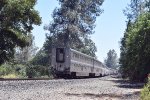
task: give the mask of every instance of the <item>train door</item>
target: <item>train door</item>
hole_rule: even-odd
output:
[[[65,61],[65,52],[64,48],[56,48],[56,62],[59,63],[64,63]]]

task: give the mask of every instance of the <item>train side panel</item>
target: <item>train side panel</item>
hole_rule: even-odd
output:
[[[71,49],[71,63],[70,70],[71,72],[75,72],[76,74],[76,76],[89,76],[89,72],[90,74],[93,68],[93,58],[84,54],[81,53],[77,51]]]

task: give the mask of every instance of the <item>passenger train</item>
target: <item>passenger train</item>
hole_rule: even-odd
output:
[[[54,70],[55,70],[55,74],[60,77],[71,77],[69,76],[74,77],[95,77],[109,75],[113,73],[111,69],[105,66],[104,65],[104,64],[93,57],[87,55],[73,49],[69,48],[62,47],[56,48],[57,47],[53,48],[52,49],[52,56],[51,65]]]

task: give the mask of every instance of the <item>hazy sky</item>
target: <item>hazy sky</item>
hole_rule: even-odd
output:
[[[92,40],[94,41],[96,45],[98,50],[96,54],[99,60],[103,62],[107,55],[107,53],[110,49],[114,49],[117,53],[119,57],[120,53],[120,48],[119,50],[120,45],[119,42],[121,38],[122,37],[126,27],[126,18],[123,13],[123,9],[126,7],[130,0],[105,0],[101,8],[105,11],[97,18],[96,24],[96,28],[94,29],[95,33],[91,36]],[[38,2],[36,6],[35,5],[35,9],[39,11],[40,15],[42,18],[42,24],[39,26],[35,26],[33,31],[32,32],[35,37],[35,45],[41,48],[42,47],[44,42],[45,42],[45,35],[46,31],[43,30],[44,25],[49,24],[51,20],[52,22],[52,16],[51,18],[52,13],[55,8],[55,7],[59,7],[58,1],[56,0],[38,0]]]

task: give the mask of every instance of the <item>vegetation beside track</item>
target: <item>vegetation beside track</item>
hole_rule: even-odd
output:
[[[22,64],[12,64],[8,63],[3,65],[0,67],[0,78],[53,78],[53,76],[49,74],[48,69],[48,67],[38,65]]]
[[[142,90],[141,93],[141,98],[140,96],[141,100],[150,100],[150,75],[149,78],[148,82]]]

